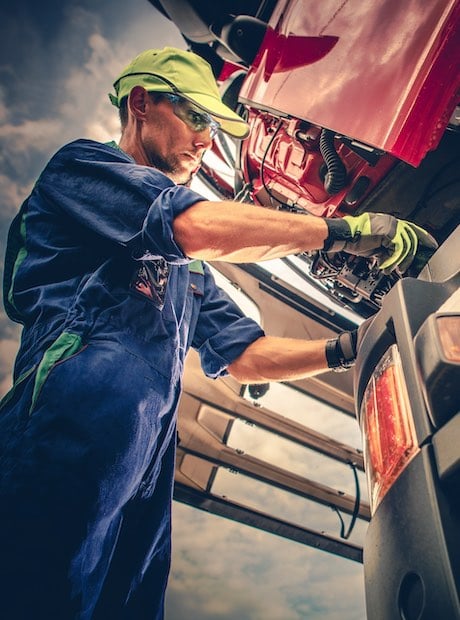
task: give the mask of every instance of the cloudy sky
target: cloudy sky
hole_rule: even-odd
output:
[[[183,41],[174,26],[157,13],[146,0],[24,0],[1,6],[0,20],[0,245],[4,247],[8,226],[46,161],[60,145],[80,136],[104,141],[118,137],[117,111],[110,104],[107,96],[114,78],[133,56],[146,48],[173,45],[184,47]],[[175,503],[174,508],[173,565],[167,600],[167,620],[299,620],[362,620],[365,616],[361,565]],[[338,531],[337,518],[330,509],[321,509],[245,480],[223,471],[216,483],[216,490],[240,500],[257,499],[261,505],[270,505],[284,516],[318,529]],[[285,454],[290,454],[290,466],[307,475],[305,455],[253,430],[237,429],[232,440],[243,449],[260,453],[270,448],[270,458],[278,452],[281,464],[286,467]],[[6,318],[2,309],[0,316],[0,392],[5,394],[11,383],[11,367],[17,347],[20,329]],[[353,493],[351,471],[339,472],[329,465],[309,459],[308,466],[322,472],[330,471],[332,487],[341,482],[345,491]],[[342,434],[341,440],[359,446],[357,428],[338,420],[335,425]],[[363,531],[358,528],[354,541],[362,543]],[[312,405],[314,415],[325,414]],[[297,405],[290,401],[290,410]]]

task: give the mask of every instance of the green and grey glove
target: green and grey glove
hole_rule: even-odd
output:
[[[337,252],[342,251],[352,254],[365,257],[376,257],[379,262],[379,268],[387,274],[398,268],[401,273],[407,270],[418,253],[428,252],[428,256],[439,246],[433,237],[422,228],[410,222],[398,219],[391,215],[378,213],[365,213],[356,217],[348,216],[341,218],[325,218],[329,232],[323,248],[324,252]]]

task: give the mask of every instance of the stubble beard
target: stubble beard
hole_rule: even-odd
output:
[[[170,178],[174,183],[184,185],[188,184],[192,179],[192,174],[183,170],[180,165],[179,159],[175,156],[172,156],[168,158],[164,158],[152,149],[149,152],[149,159],[150,165]]]

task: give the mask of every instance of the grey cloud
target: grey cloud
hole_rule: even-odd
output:
[[[350,598],[349,593],[360,589],[362,576],[360,567],[342,559],[332,559],[327,554],[227,520],[205,514],[180,504],[174,504],[174,534],[172,572],[167,601],[167,620],[186,617],[192,620],[206,618],[229,620],[240,618],[247,620],[300,620],[304,618],[327,620],[344,619],[353,620],[364,617],[362,601],[356,602],[356,597]],[[341,585],[346,571],[345,586]],[[325,581],[325,588],[318,587]],[[343,597],[339,603],[336,597]]]

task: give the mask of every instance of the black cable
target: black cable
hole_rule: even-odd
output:
[[[265,190],[269,197],[274,200],[278,203],[286,207],[290,208],[290,205],[275,197],[267,185],[264,178],[264,171],[265,161],[268,153],[272,145],[274,140],[280,129],[283,123],[283,119],[279,119],[278,124],[271,138],[262,158],[260,172],[260,179]]]
[[[354,476],[356,493],[355,498],[355,503],[350,523],[347,532],[345,532],[345,525],[341,514],[337,506],[332,506],[333,510],[336,512],[339,518],[341,526],[340,537],[347,540],[350,536],[353,530],[359,513],[360,499],[360,488],[356,465],[350,461],[348,463],[352,469]]]

